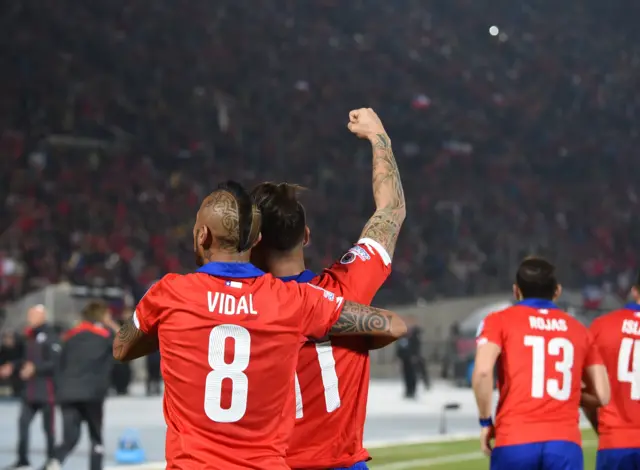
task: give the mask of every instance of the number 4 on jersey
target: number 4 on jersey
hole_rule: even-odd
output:
[[[640,400],[640,340],[636,340],[627,337],[622,339],[620,346],[618,360],[618,367],[617,376],[619,381],[623,383],[631,383],[631,400]]]
[[[532,381],[531,394],[533,398],[543,398],[545,390],[550,397],[560,401],[566,401],[570,398],[572,386],[572,368],[574,364],[574,348],[572,343],[568,339],[559,337],[553,338],[545,345],[545,338],[541,336],[524,336],[524,345],[532,348]],[[546,379],[546,375],[545,366],[547,356],[558,357],[558,361],[555,364],[555,370],[562,374],[562,385],[558,379]]]

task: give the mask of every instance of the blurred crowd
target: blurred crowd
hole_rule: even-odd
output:
[[[372,209],[369,147],[345,131],[347,112],[354,107],[371,106],[380,114],[392,139],[407,195],[408,217],[397,248],[393,277],[380,295],[381,303],[487,292],[504,287],[518,258],[532,251],[549,256],[561,267],[564,284],[625,291],[638,264],[636,244],[640,238],[639,173],[634,165],[639,129],[640,30],[635,24],[640,5],[620,0],[573,2],[542,0],[360,1],[316,0],[308,2],[285,0],[197,2],[99,0],[88,2],[46,0],[3,4],[0,46],[0,175],[0,298],[5,301],[44,284],[61,281],[122,286],[141,291],[165,272],[192,270],[191,229],[198,202],[219,181],[230,177],[251,184],[263,180],[289,180],[310,188],[305,197],[313,239],[307,251],[311,268],[323,268],[354,241]]]

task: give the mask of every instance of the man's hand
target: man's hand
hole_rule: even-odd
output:
[[[480,446],[482,451],[486,456],[490,457],[492,452],[492,445],[491,441],[495,438],[495,430],[494,426],[481,427]]]
[[[10,377],[13,373],[14,368],[12,364],[11,363],[7,363],[1,366],[0,367],[0,378],[6,378]]]
[[[350,111],[348,129],[358,137],[368,139],[371,143],[373,152],[372,167],[372,186],[376,210],[363,229],[360,239],[372,239],[382,246],[391,260],[393,256],[399,232],[406,215],[405,199],[399,172],[391,146],[391,141],[376,113],[370,107]]]
[[[27,380],[33,377],[35,373],[35,366],[33,362],[27,361],[23,366],[20,372],[20,378],[23,380]]]
[[[349,122],[347,126],[351,132],[360,138],[367,139],[372,141],[376,140],[378,135],[382,135],[386,136],[386,132],[380,119],[376,113],[370,108],[362,108],[357,110],[352,110],[349,114]]]

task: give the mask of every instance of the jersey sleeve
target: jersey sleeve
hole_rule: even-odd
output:
[[[376,241],[368,238],[362,238],[325,272],[331,276],[341,287],[347,298],[364,304],[370,304],[377,292],[388,278],[391,272],[391,258],[383,246]]]
[[[596,340],[595,340],[594,336],[589,329],[587,332],[587,352],[585,360],[584,366],[587,367],[595,365],[604,365],[604,362],[600,353],[600,350]]]
[[[166,283],[172,278],[176,276],[171,274],[166,276],[151,286],[142,298],[137,305],[133,315],[133,321],[136,327],[145,334],[152,335],[156,335],[158,326],[165,302],[162,301],[166,294]]]
[[[476,336],[476,343],[478,347],[489,342],[498,345],[502,350],[504,342],[504,338],[502,328],[502,323],[498,312],[495,312],[488,315],[479,325]]]
[[[304,337],[315,338],[321,338],[327,335],[332,326],[336,323],[344,306],[344,301],[343,297],[335,295],[334,293],[311,284],[296,284],[295,286],[299,289],[302,299],[302,306],[301,333]]]

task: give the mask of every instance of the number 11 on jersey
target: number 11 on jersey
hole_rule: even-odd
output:
[[[330,341],[320,343],[316,343],[315,347],[318,357],[321,372],[320,377],[323,387],[326,407],[326,412],[331,413],[341,406],[339,391],[339,386],[332,346]],[[304,416],[301,391],[297,374],[296,372],[295,379],[296,417],[298,420]]]

